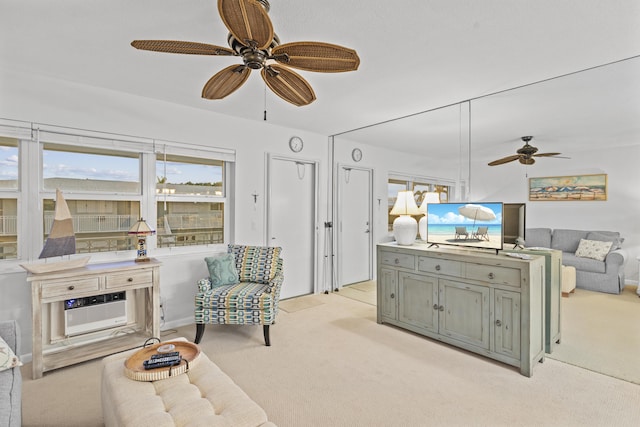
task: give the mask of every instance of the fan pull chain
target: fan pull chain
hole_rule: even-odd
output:
[[[266,84],[265,82],[264,91],[264,111],[263,120],[266,121],[267,121],[267,115],[266,98],[266,94],[267,96],[266,89]]]

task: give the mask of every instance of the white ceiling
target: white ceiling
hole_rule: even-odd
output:
[[[347,0],[271,0],[270,16],[282,43],[306,40],[329,42],[356,49],[362,61],[356,72],[327,74],[299,71],[315,89],[317,100],[307,107],[292,106],[266,90],[256,71],[244,86],[224,100],[210,101],[199,97],[204,83],[221,68],[237,62],[240,58],[166,54],[136,50],[129,45],[133,39],[166,39],[195,41],[226,46],[227,31],[220,19],[216,0],[0,0],[0,66],[34,76],[44,75],[262,122],[266,102],[269,123],[331,135],[363,127],[368,129],[350,134],[348,138],[372,144],[391,145],[403,151],[423,151],[459,137],[461,109],[457,106],[438,110],[428,117],[421,116],[376,127],[370,125],[471,99],[472,139],[500,145],[506,156],[520,146],[521,135],[533,134],[542,151],[558,151],[562,146],[543,147],[545,142],[570,141],[577,131],[599,133],[602,126],[637,135],[640,110],[639,58],[488,97],[494,93],[640,55],[640,2],[636,0]]]

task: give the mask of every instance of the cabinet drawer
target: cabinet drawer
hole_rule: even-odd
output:
[[[462,276],[462,267],[463,263],[456,261],[425,257],[419,257],[418,266],[418,270],[424,272],[453,276]]]
[[[42,298],[48,298],[73,295],[79,293],[98,291],[99,289],[99,277],[93,277],[77,280],[68,280],[43,284],[42,291]]]
[[[111,274],[107,274],[105,278],[106,289],[117,288],[131,286],[136,286],[142,284],[148,284],[153,282],[153,273],[150,269],[149,271],[134,271]]]
[[[468,263],[466,267],[466,278],[488,282],[490,283],[507,285],[516,287],[520,287],[520,270],[506,267],[483,265]]]
[[[402,254],[390,252],[385,252],[383,251],[380,253],[381,257],[381,264],[391,266],[406,268],[411,269],[415,269],[415,256],[406,254]]]

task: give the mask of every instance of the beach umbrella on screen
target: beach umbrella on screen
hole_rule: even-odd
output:
[[[496,219],[496,215],[493,210],[485,206],[474,204],[467,204],[458,208],[459,213],[465,217],[473,220],[473,226],[475,226],[476,220],[484,221],[488,221]]]

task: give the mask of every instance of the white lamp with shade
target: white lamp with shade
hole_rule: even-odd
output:
[[[440,198],[439,193],[435,192],[425,192],[424,195],[423,200],[419,208],[420,212],[425,215],[419,220],[419,231],[420,237],[423,241],[427,240],[427,204],[440,203]]]
[[[413,244],[416,238],[418,227],[417,221],[410,215],[420,215],[420,211],[415,201],[413,191],[399,191],[394,205],[390,213],[392,215],[400,215],[393,221],[393,234],[398,245],[403,245],[407,246]]]

